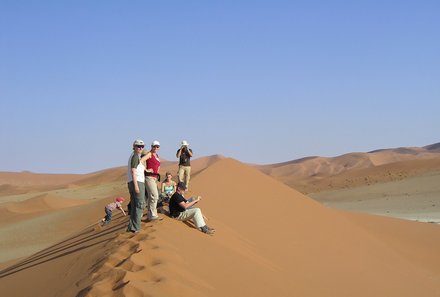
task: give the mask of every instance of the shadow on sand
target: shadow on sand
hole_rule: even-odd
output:
[[[29,268],[37,266],[56,259],[91,247],[97,245],[111,241],[118,236],[121,232],[125,232],[127,226],[128,218],[119,214],[114,216],[113,220],[111,224],[103,227],[100,221],[86,227],[74,235],[54,245],[40,251],[25,259],[20,261],[5,269],[0,271],[0,278],[8,276]]]

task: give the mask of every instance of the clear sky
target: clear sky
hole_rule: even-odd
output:
[[[62,173],[85,173],[127,164],[133,140],[139,137],[149,144],[156,139],[162,143],[160,155],[163,159],[174,160],[180,141],[186,138],[196,157],[220,154],[246,162],[262,164],[282,162],[313,155],[334,156],[350,152],[402,146],[422,146],[440,141],[440,1],[336,1],[228,1],[184,0],[174,1],[41,1],[0,0],[0,171],[23,171]]]

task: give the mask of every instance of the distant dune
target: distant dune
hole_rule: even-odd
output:
[[[75,182],[84,176],[80,174],[46,174],[27,172],[0,172],[0,196],[32,192],[38,192],[63,187],[67,184]]]
[[[111,224],[103,228],[98,225],[105,204],[117,195],[126,195],[125,181],[112,182],[91,186],[99,180],[105,180],[101,174],[88,185],[56,191],[58,195],[71,195],[84,196],[88,191],[101,198],[79,205],[59,203],[58,196],[38,196],[20,205],[20,210],[42,209],[41,215],[9,224],[0,225],[0,233],[3,237],[14,226],[28,231],[37,246],[41,245],[39,239],[42,235],[64,233],[64,237],[41,249],[32,255],[8,264],[0,271],[0,286],[5,296],[186,296],[292,296],[315,297],[329,296],[348,297],[385,297],[440,296],[440,259],[437,254],[440,247],[440,227],[435,225],[344,212],[328,208],[250,166],[228,158],[215,158],[200,162],[200,168],[192,183],[192,192],[203,196],[199,205],[208,219],[207,223],[217,229],[215,236],[208,236],[186,224],[167,218],[160,222],[144,223],[140,234],[132,235],[125,232],[127,219],[117,212]],[[21,236],[14,241],[8,240],[9,246],[2,251],[10,253],[13,246],[22,247]],[[116,176],[112,173],[108,176],[109,180]]]
[[[127,170],[126,166],[122,166],[85,174],[44,174],[28,172],[0,172],[0,196],[13,195],[35,192],[43,192],[51,190],[80,187],[89,186],[93,186],[105,183],[118,182],[126,182]],[[213,155],[192,160],[192,176],[195,176],[209,166],[224,158],[222,155]],[[161,168],[160,173],[164,179],[165,173],[170,172],[176,177],[179,163],[166,160],[161,160]]]
[[[260,170],[266,174],[304,193],[315,193],[321,191],[366,185],[374,183],[392,181],[432,171],[440,170],[440,156],[439,143],[419,148],[407,148],[385,149],[377,150],[366,153],[350,153],[335,157],[330,158],[318,157],[309,157],[297,160],[282,163],[266,165],[254,165]]]

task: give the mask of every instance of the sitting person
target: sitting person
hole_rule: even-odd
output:
[[[159,196],[159,202],[163,204],[163,203],[167,203],[170,201],[169,200],[176,190],[176,183],[172,180],[172,176],[171,173],[167,172],[166,175],[166,179],[162,182],[161,187],[161,192]]]
[[[202,198],[199,196],[191,201],[185,199],[184,196],[185,191],[187,188],[184,182],[179,182],[177,185],[177,190],[170,199],[169,204],[170,213],[171,217],[181,221],[193,220],[196,227],[204,233],[208,234],[212,234],[216,231],[214,229],[207,226],[200,208],[193,208],[192,206],[199,202]]]

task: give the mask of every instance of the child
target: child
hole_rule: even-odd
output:
[[[103,225],[109,224],[111,220],[113,210],[118,209],[120,209],[124,215],[125,216],[126,214],[123,209],[122,206],[124,199],[123,197],[117,197],[114,202],[111,203],[106,206],[105,209],[106,216],[102,220]]]

